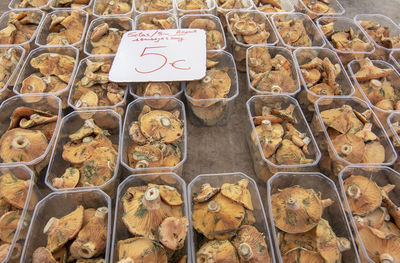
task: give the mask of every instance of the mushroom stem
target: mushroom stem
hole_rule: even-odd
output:
[[[333,204],[335,202],[329,198],[327,199],[321,200],[321,204],[323,208],[325,208]]]
[[[246,243],[241,243],[239,246],[239,252],[240,256],[246,260],[246,261],[250,260],[253,256],[253,253],[251,247]]]
[[[159,209],[161,204],[160,195],[159,189],[156,187],[149,187],[146,191],[144,195],[144,198],[143,203],[147,210],[154,210]]]
[[[104,220],[106,215],[107,215],[108,211],[108,208],[106,207],[101,207],[97,208],[97,209],[94,215],[94,216]]]
[[[209,202],[207,206],[209,211],[217,213],[215,212],[219,212],[220,208],[220,205],[215,201],[213,200]]]
[[[64,181],[64,179],[62,178],[54,178],[52,182],[54,187],[59,188],[63,187]]]
[[[12,147],[14,147],[16,149],[23,149],[29,146],[30,145],[30,141],[24,136],[16,136],[11,142]]]
[[[295,198],[290,197],[287,201],[286,204],[288,209],[295,210],[297,210],[301,207],[300,206],[298,202]]]
[[[381,186],[382,191],[383,191],[387,194],[392,191],[395,187],[396,186],[392,184],[388,184],[386,185],[382,187]]]
[[[353,184],[350,184],[347,189],[347,195],[353,199],[357,199],[359,198],[361,194],[361,190],[360,189],[357,185]]]
[[[90,241],[82,245],[79,251],[79,255],[84,258],[91,258],[95,255],[96,251],[96,244]]]
[[[338,243],[340,252],[343,252],[347,251],[351,249],[351,244],[349,240],[347,238],[343,237],[338,237]]]
[[[342,144],[341,151],[344,155],[349,155],[352,151],[352,146],[349,144],[344,144],[343,146]]]
[[[50,233],[51,231],[57,227],[60,220],[58,218],[52,217],[52,219],[51,217],[45,226],[43,230],[43,233],[46,234]]]
[[[394,263],[394,259],[393,258],[390,254],[384,253],[385,254],[381,254],[379,258],[380,259],[380,263]]]

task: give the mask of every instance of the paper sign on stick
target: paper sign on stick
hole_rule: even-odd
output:
[[[123,36],[109,73],[109,79],[114,82],[138,82],[161,81],[180,81],[201,79],[205,76],[206,68],[206,35],[204,30],[198,29],[172,29],[168,30],[141,30],[126,32]]]

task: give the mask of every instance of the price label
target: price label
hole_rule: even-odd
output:
[[[124,34],[122,38],[112,65],[109,75],[110,80],[116,82],[182,81],[196,80],[204,77],[206,70],[206,35],[204,30],[198,29],[173,29],[169,30],[143,30],[131,31]]]

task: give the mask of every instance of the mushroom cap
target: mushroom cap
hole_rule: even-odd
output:
[[[282,257],[283,262],[287,262],[306,263],[324,263],[326,262],[321,256],[318,252],[312,251],[302,248],[297,248],[290,251],[284,255]]]
[[[178,140],[182,137],[183,133],[184,126],[182,121],[177,116],[170,112],[161,110],[153,110],[141,116],[139,122],[142,133],[146,138],[151,138],[158,141],[168,143],[172,143]]]
[[[51,114],[46,112],[33,109],[28,107],[22,106],[16,108],[11,115],[10,120],[10,125],[8,129],[9,130],[13,129],[14,128],[19,128],[20,122],[23,118],[28,119],[34,114],[35,114],[46,117],[53,117],[55,116]]]
[[[157,98],[161,97],[172,96],[173,94],[170,87],[167,83],[163,82],[150,82],[146,85],[143,96],[155,97]],[[164,107],[168,104],[169,100],[167,99],[158,99],[156,100],[146,100],[146,104],[154,108],[159,109]]]
[[[379,229],[388,218],[390,221],[390,216],[387,211],[386,208],[382,207],[378,207],[378,208],[371,212],[363,216],[355,216],[353,217],[357,225],[364,225],[371,226],[371,227]]]
[[[201,192],[197,193],[194,194],[193,199],[194,202],[203,202],[207,201],[218,193],[222,189],[213,187],[208,183],[206,183],[201,186]]]
[[[132,140],[135,144],[142,145],[146,143],[147,141],[146,137],[141,133],[139,122],[135,121],[131,123],[129,129],[129,135]]]
[[[84,138],[93,134],[97,136],[98,135],[109,135],[108,131],[104,130],[95,124],[94,120],[91,117],[90,119],[86,119],[83,125],[78,130],[73,133],[69,135],[69,139],[73,141],[78,141]]]
[[[325,83],[320,83],[315,85],[308,89],[313,93],[322,96],[334,96],[336,88]],[[311,103],[315,103],[320,97],[312,95],[313,94],[307,93],[307,98]],[[319,105],[329,105],[331,102],[331,100],[327,100],[323,102]]]
[[[62,75],[71,74],[74,68],[75,62],[75,58],[71,56],[54,53],[43,53],[38,56],[31,59],[30,63],[33,68],[39,69],[40,73],[47,76],[49,75],[53,75],[57,76]]]
[[[157,187],[159,190],[161,199],[167,204],[171,206],[179,206],[183,204],[183,201],[181,195],[176,188],[168,185],[158,185],[150,184],[147,186],[152,187]]]
[[[321,79],[321,72],[316,68],[314,68],[309,70],[303,69],[301,69],[301,73],[307,86],[310,87],[311,87],[319,82],[318,81]]]
[[[68,167],[64,173],[60,178],[54,178],[52,182],[52,183],[54,187],[62,189],[63,188],[72,188],[76,187],[79,182],[80,178],[80,174],[79,169],[72,167]]]
[[[271,157],[276,151],[282,141],[282,137],[284,134],[284,130],[281,124],[277,123],[272,124],[267,121],[265,121],[256,127],[256,131],[263,151],[264,157],[267,158]],[[254,137],[254,142],[256,142]]]
[[[342,134],[336,137],[332,140],[332,143],[335,149],[339,156],[343,158],[345,160],[351,163],[360,163],[363,161],[364,153],[365,155],[366,146],[363,140],[359,137],[353,134],[349,133],[345,134]]]
[[[270,263],[270,257],[268,252],[268,248],[266,243],[263,234],[258,231],[254,226],[246,225],[241,226],[232,242],[233,245],[236,249],[239,255],[241,262],[258,263],[256,262]]]
[[[294,104],[290,104],[286,109],[277,109],[275,108],[271,110],[271,113],[283,119],[284,120],[286,120],[292,124],[296,125],[298,121],[297,120],[293,113],[295,109],[295,108]]]
[[[245,210],[242,205],[226,197],[220,193],[219,193],[213,197],[213,198],[206,202],[194,204],[192,213],[193,227],[209,239],[224,239],[233,235],[233,233],[241,224],[245,215]]]
[[[177,250],[183,248],[186,238],[189,223],[187,217],[177,218],[173,217],[169,217],[164,219],[160,226],[158,230],[159,240],[166,248],[173,250]]]
[[[351,211],[355,215],[364,215],[373,211],[381,205],[382,201],[381,189],[379,187],[375,182],[364,176],[353,175],[345,179],[343,183],[346,194]]]
[[[82,205],[79,205],[75,210],[70,213],[59,219],[53,217],[49,220],[44,228],[44,233],[48,235],[46,248],[51,252],[55,252],[58,249],[64,245],[70,240],[76,237],[76,236],[82,228],[83,222],[84,209]]]
[[[96,211],[97,210],[93,208],[89,208],[84,210],[83,225],[84,226],[89,222],[91,218],[95,216]]]
[[[384,163],[385,161],[385,149],[383,145],[378,141],[374,141],[365,144],[365,149],[364,154],[362,160],[363,163]]]
[[[161,150],[157,147],[153,145],[149,145],[149,144],[141,146],[133,144],[132,143],[129,147],[128,154],[128,158],[130,167],[135,168],[161,167],[162,165],[163,159],[163,155]]]
[[[249,181],[246,179],[241,179],[241,180],[236,183],[238,184],[234,184],[224,183],[221,187],[221,194],[230,199],[241,204],[242,205],[247,209],[251,210],[251,212],[254,208],[252,203],[250,191],[247,188]]]
[[[62,157],[64,160],[69,162],[73,164],[81,164],[91,156],[94,150],[94,148],[90,143],[84,142],[74,142],[70,141],[63,145],[63,148]]]
[[[338,131],[343,134],[346,134],[349,130],[355,133],[362,129],[364,125],[357,117],[350,106],[345,105],[339,108],[336,108],[323,111],[320,114],[322,119],[325,125],[334,129]]]
[[[27,196],[30,183],[30,180],[23,180],[18,178],[12,174],[7,173],[0,176],[0,195],[3,199],[16,208],[23,209],[26,201]]]
[[[47,248],[43,247],[38,247],[34,252],[32,256],[32,263],[57,263],[56,259],[54,258],[52,254]]]
[[[130,259],[134,262],[146,262],[163,263],[167,263],[168,261],[167,255],[165,249],[156,241],[143,237],[135,237],[127,239],[118,241],[117,246],[118,253],[118,257],[120,261],[124,259]],[[154,253],[149,253],[150,250]]]
[[[0,156],[3,162],[28,162],[33,160],[41,156],[45,152],[48,145],[47,139],[41,131],[36,131],[18,128],[15,128],[4,133],[0,140]]]
[[[384,69],[375,66],[369,58],[364,58],[359,62],[360,66],[360,70],[353,75],[356,77],[357,81],[362,82],[367,81],[373,79],[377,79],[389,76],[393,71],[394,70],[390,68]]]
[[[320,220],[322,215],[323,209],[333,203],[330,199],[322,200],[318,194],[312,189],[305,189],[297,185],[283,189],[271,196],[271,201],[275,224],[278,229],[288,233],[304,233],[314,228]]]
[[[46,84],[42,78],[37,75],[33,74],[23,80],[20,92],[21,94],[34,93],[41,93],[45,92],[46,88]]]
[[[13,241],[14,235],[17,229],[20,218],[20,211],[18,210],[16,211],[10,211],[4,214],[0,217],[0,240],[4,242],[10,243]]]
[[[217,263],[222,263],[226,262],[233,263],[239,263],[239,260],[237,256],[236,251],[233,245],[227,240],[212,240],[202,245],[200,249],[196,253],[196,263],[210,262]]]
[[[291,141],[293,140],[284,139],[279,147],[276,152],[275,156],[276,160],[279,165],[295,165],[302,164],[303,160],[305,160],[306,159],[304,154],[302,150],[296,145]]]
[[[337,236],[332,229],[328,221],[324,219],[321,219],[315,229],[316,245],[317,249],[322,258],[324,258],[325,262],[332,262],[330,263],[341,262],[342,257],[340,249]]]

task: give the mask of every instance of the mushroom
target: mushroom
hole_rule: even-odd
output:
[[[32,263],[57,263],[56,259],[54,258],[52,254],[47,248],[43,247],[38,247],[34,252],[32,256]]]
[[[354,75],[357,80],[357,81],[362,82],[370,80],[375,79],[383,78],[389,76],[393,71],[394,70],[390,68],[386,69],[382,69],[374,65],[370,59],[369,58],[365,58],[361,60],[360,59],[359,65],[360,63],[360,69]]]
[[[42,78],[41,78],[37,75],[36,75],[33,74],[26,78],[22,81],[22,85],[20,91],[21,94],[34,93],[43,93],[46,89],[46,84]]]
[[[240,262],[237,256],[236,251],[233,245],[227,240],[212,240],[202,245],[200,249],[196,253],[196,263],[212,262],[217,263],[229,262],[232,263],[238,263]]]
[[[362,160],[363,163],[384,163],[385,159],[385,149],[383,145],[378,141],[374,141],[372,142],[366,143],[365,148],[364,154]]]
[[[21,216],[21,212],[18,210],[16,211],[10,211],[4,214],[0,217],[0,240],[4,242],[10,243],[14,240],[14,236],[18,227],[19,221]]]
[[[20,120],[19,124],[20,128],[29,129],[29,128],[33,128],[37,126],[42,125],[53,123],[56,123],[58,116],[52,116],[48,117],[35,113],[31,115],[30,115],[29,119],[23,118]]]
[[[10,211],[12,207],[10,203],[7,202],[1,194],[0,192],[0,217],[7,212]]]
[[[186,238],[189,223],[187,217],[177,218],[173,217],[169,217],[164,219],[158,229],[158,237],[159,241],[167,248],[175,251],[183,248]]]
[[[29,180],[23,180],[18,178],[11,173],[7,173],[0,176],[0,194],[1,198],[16,208],[23,209],[25,204],[29,188],[31,181]]]
[[[295,117],[293,113],[295,109],[295,106],[292,104],[290,104],[287,108],[282,110],[274,109],[271,110],[271,113],[278,116],[279,117],[295,125],[298,122],[296,117]]]
[[[5,244],[0,245],[0,262],[2,262],[7,258],[11,244],[7,243],[3,243]],[[33,261],[33,263],[37,263],[35,262]]]
[[[387,185],[382,187],[381,186],[382,202],[382,206],[384,206],[387,210],[390,215],[393,219],[397,227],[400,228],[400,208],[389,198],[388,194],[394,187],[394,185]]]
[[[280,145],[282,141],[282,136],[284,135],[284,131],[282,125],[277,123],[275,124],[271,124],[270,120],[263,120],[261,124],[262,125],[257,126],[256,129],[259,141],[263,151],[264,157],[267,158],[271,157],[276,151]],[[253,142],[257,144],[256,138],[252,135]]]
[[[241,179],[241,180],[237,182],[237,184],[224,183],[221,187],[221,194],[226,197],[242,205],[247,209],[252,211],[254,209],[253,206],[250,192],[247,187],[249,183],[250,182],[246,179]]]
[[[157,99],[155,100],[147,100],[146,103],[147,104],[151,107],[158,109],[160,109],[164,107],[169,103],[169,99],[158,99],[160,97],[166,97],[171,96],[173,95],[172,91],[170,87],[167,83],[163,82],[151,82],[146,85],[143,96],[148,97],[156,97]]]
[[[376,141],[380,139],[372,132],[372,123],[365,123],[364,128],[360,131],[355,134],[358,137],[362,138],[364,141],[365,142]]]
[[[95,149],[94,148],[88,141],[91,140],[91,137],[86,137],[89,139],[84,139],[83,142],[79,143],[73,142],[68,142],[65,144],[63,146],[62,158],[66,161],[67,161],[73,164],[81,164],[87,160],[92,154]]]
[[[182,137],[184,128],[183,121],[179,119],[177,115],[170,112],[161,110],[153,110],[141,116],[139,120],[139,124],[143,135],[147,138],[151,138],[158,141],[167,143],[171,143],[177,141]]]
[[[321,73],[318,69],[314,68],[309,70],[303,69],[300,70],[305,82],[306,82],[307,87],[311,87],[317,83],[321,78]]]
[[[342,107],[321,111],[321,117],[325,125],[334,129],[338,131],[343,134],[346,134],[349,130],[353,133],[357,132],[363,128],[363,124],[358,118],[352,108],[348,105],[343,105]]]
[[[147,186],[151,187],[155,187],[158,188],[160,195],[161,200],[167,204],[171,206],[179,206],[183,204],[183,201],[181,195],[176,188],[168,185],[158,185],[150,184]]]
[[[57,263],[67,263],[68,259],[68,251],[66,247],[67,246],[64,246],[62,247],[52,254]]]
[[[80,128],[75,132],[69,135],[69,139],[72,141],[78,141],[84,138],[93,134],[96,135],[109,135],[108,131],[104,130],[95,124],[94,120],[91,118],[86,120],[85,121],[82,127]]]
[[[239,228],[236,236],[232,241],[233,246],[235,247],[238,253],[240,258],[240,262],[265,263],[270,263],[270,257],[268,252],[268,248],[264,239],[264,236],[253,226],[248,225],[244,225]]]
[[[98,25],[93,29],[92,35],[91,33],[90,39],[92,42],[96,42],[100,40],[106,33],[107,35],[107,33],[109,29],[109,25],[107,23],[103,23]]]
[[[117,246],[119,263],[130,263],[139,262],[166,263],[168,262],[168,260],[165,249],[158,242],[148,238],[144,237],[135,237],[127,239],[118,241]]]
[[[135,168],[141,168],[160,167],[162,163],[163,159],[163,155],[161,150],[155,146],[153,145],[149,145],[137,146],[133,144],[129,147],[128,155],[129,163],[130,167]]]
[[[193,199],[194,202],[203,202],[207,201],[218,193],[222,189],[213,187],[208,183],[206,183],[201,186],[201,192],[197,193],[194,194]]]
[[[31,59],[30,64],[34,69],[39,69],[40,73],[46,76],[53,75],[63,78],[62,76],[68,75],[68,79],[74,69],[75,63],[76,62],[74,57],[68,55],[64,55],[57,53],[43,53],[38,56]],[[67,83],[70,81],[66,81]]]
[[[357,225],[364,225],[372,227],[378,229],[382,227],[384,222],[390,220],[390,216],[386,208],[384,207],[378,207],[378,208],[367,214],[363,216],[358,216],[360,215],[353,216],[353,218]]]
[[[278,229],[288,233],[302,233],[310,230],[316,226],[320,220],[322,215],[323,209],[331,205],[334,202],[330,199],[321,200],[319,195],[312,189],[305,189],[297,185],[295,186],[289,187],[279,191],[278,193],[271,195],[271,201],[275,224]]]
[[[139,122],[135,121],[131,123],[129,129],[129,136],[135,144],[142,145],[144,145],[145,144],[147,140],[145,136],[141,133]]]
[[[193,227],[200,233],[201,233],[209,239],[223,239],[231,237],[236,229],[241,225],[245,215],[245,210],[242,205],[226,197],[220,193],[218,193],[211,199],[206,202],[198,203],[194,204],[192,213]]]
[[[311,251],[303,248],[297,248],[290,251],[284,255],[282,257],[283,262],[287,262],[306,263],[325,263],[325,261],[320,255],[318,252]]]
[[[80,204],[75,210],[61,218],[57,218],[53,217],[48,221],[44,228],[43,233],[48,235],[46,248],[53,253],[64,245],[70,240],[76,237],[82,227],[83,223],[83,216],[84,208]]]
[[[332,143],[336,151],[340,157],[347,161],[351,163],[362,163],[365,152],[366,147],[364,142],[361,138],[356,136],[356,135],[349,133],[347,134],[343,134],[339,135],[332,140]]]
[[[295,144],[292,140],[284,139],[283,139],[281,144],[277,150],[275,156],[276,160],[279,165],[295,165],[314,162],[315,160],[306,158],[304,153],[302,149]]]

